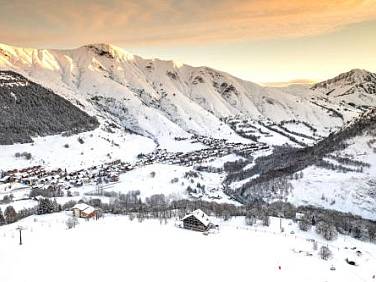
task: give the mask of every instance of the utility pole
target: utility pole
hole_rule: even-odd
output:
[[[283,214],[281,213],[279,213],[278,216],[280,220],[280,231],[281,233],[284,232],[283,225],[282,227],[282,222]]]
[[[19,232],[19,245],[22,245],[22,230],[26,229],[25,228],[21,226],[19,226],[16,228]]]

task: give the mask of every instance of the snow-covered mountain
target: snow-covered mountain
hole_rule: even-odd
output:
[[[279,88],[263,87],[253,83],[239,79],[226,73],[206,67],[195,67],[157,59],[146,59],[130,54],[115,46],[107,44],[93,44],[70,50],[53,50],[22,48],[0,45],[0,68],[18,72],[71,101],[78,101],[89,114],[102,115],[104,111],[115,121],[131,131],[150,137],[162,144],[174,137],[186,137],[193,133],[219,138],[223,138],[244,142],[221,118],[239,116],[262,123],[261,127],[267,131],[271,130],[262,126],[266,123],[278,125],[282,122],[294,121],[305,122],[317,130],[318,135],[324,136],[358,114],[366,101],[369,106],[375,105],[376,101],[371,92],[365,98],[358,80],[353,81],[345,79],[347,88],[354,84],[354,93],[361,98],[344,97],[340,100],[327,98],[320,89],[324,87],[335,87],[336,83],[342,88],[341,80],[333,79],[333,83],[320,84],[313,86],[311,90],[306,86]],[[281,138],[280,144],[289,141],[275,130],[268,135]],[[367,88],[372,89],[372,82],[369,82]],[[357,73],[351,76],[363,77]]]
[[[344,140],[354,145],[333,149],[333,137],[361,123],[357,118],[364,119],[376,105],[376,74],[361,70],[353,70],[326,81],[313,85],[294,85],[286,87],[264,87],[207,67],[197,67],[156,59],[145,59],[108,44],[93,44],[70,50],[56,50],[21,48],[0,44],[0,70],[22,75],[25,81],[61,97],[87,116],[95,116],[100,125],[97,129],[87,132],[91,127],[82,128],[79,135],[65,136],[59,135],[65,128],[43,134],[37,130],[29,134],[33,139],[33,144],[17,144],[1,147],[2,169],[26,167],[36,164],[51,168],[67,168],[72,170],[113,161],[119,159],[132,163],[136,171],[127,174],[127,182],[139,186],[147,180],[154,186],[155,178],[149,179],[151,174],[158,170],[157,174],[163,185],[156,186],[162,194],[167,185],[170,192],[177,188],[175,179],[200,175],[192,183],[209,186],[194,194],[212,199],[223,197],[223,191],[217,191],[225,177],[223,173],[223,162],[248,158],[249,162],[244,170],[254,170],[252,175],[229,181],[227,188],[239,192],[248,181],[256,181],[267,190],[276,186],[263,186],[263,179],[254,180],[264,171],[258,171],[257,160],[252,163],[252,159],[272,154],[272,147],[288,144],[297,150],[297,155],[287,155],[282,153],[273,159],[266,157],[266,165],[270,171],[278,173],[269,178],[278,184],[280,173],[299,174],[302,170],[304,177],[293,178],[293,187],[282,183],[282,188],[288,188],[280,198],[296,203],[323,205],[321,198],[334,199],[327,206],[371,217],[375,202],[373,168],[375,151],[372,130],[353,135]],[[28,94],[18,85],[16,96],[7,85],[7,97],[22,97]],[[329,175],[333,177],[326,182],[331,183],[334,190],[329,195],[322,180]],[[204,163],[206,172],[192,173],[193,166]],[[18,152],[30,152],[32,159],[14,158]],[[179,189],[186,194],[187,184],[181,181]],[[284,171],[285,165],[289,161],[298,164]],[[125,187],[119,183],[119,189],[139,189],[130,185]],[[345,183],[356,183],[356,193]],[[0,80],[0,92],[5,94],[5,87]],[[368,149],[365,155],[362,150],[366,143]],[[250,191],[243,188],[242,195],[246,194]],[[344,171],[349,172],[344,178]]]
[[[324,92],[328,96],[332,96],[337,97],[349,95],[358,93],[356,94],[376,94],[376,90],[375,86],[376,82],[376,74],[360,69],[354,69],[348,72],[343,73],[334,78],[318,83],[312,86],[312,90],[318,90]]]
[[[334,78],[315,84],[311,89],[323,97],[322,100],[325,101],[329,100],[338,105],[339,112],[343,109],[351,110],[355,109],[364,110],[375,106],[376,96],[376,74],[364,70],[356,69],[351,70],[351,71],[341,74]]]

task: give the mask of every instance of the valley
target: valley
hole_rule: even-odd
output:
[[[312,282],[376,282],[376,28],[376,1],[368,0],[355,1],[201,0],[110,0],[76,1],[17,0],[0,2],[0,166],[0,282],[47,282],[186,281],[241,282],[245,281]]]
[[[159,193],[174,199],[207,200],[238,205],[249,205],[260,202],[270,203],[282,201],[299,206],[313,205],[318,208],[349,212],[375,221],[376,210],[375,183],[373,178],[375,166],[374,129],[376,98],[374,94],[375,74],[362,70],[355,69],[329,80],[312,85],[295,85],[283,87],[264,87],[207,67],[195,67],[157,59],[144,59],[110,44],[94,44],[70,50],[40,50],[0,45],[1,92],[9,96],[1,107],[8,108],[15,103],[20,109],[28,108],[28,98],[34,95],[40,100],[44,91],[57,98],[70,109],[48,107],[51,112],[47,128],[38,127],[32,131],[25,121],[36,120],[26,111],[15,114],[21,121],[13,124],[14,130],[22,139],[9,138],[8,124],[2,125],[2,134],[8,138],[0,147],[1,166],[0,193],[2,210],[12,204],[19,209],[37,207],[40,196],[57,197],[60,204],[73,200],[100,198],[106,201],[115,193],[139,192],[142,199]],[[69,124],[70,119],[77,120],[76,115],[83,115],[77,125]],[[33,114],[45,116],[37,109],[30,108]]]

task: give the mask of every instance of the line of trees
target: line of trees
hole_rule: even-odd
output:
[[[306,206],[296,207],[289,203],[278,201],[271,203],[267,203],[260,201],[247,205],[237,206],[232,204],[212,202],[197,200],[174,199],[172,196],[166,196],[162,194],[156,194],[141,200],[139,191],[131,191],[126,194],[118,193],[109,193],[105,195],[111,198],[106,204],[99,199],[83,199],[79,201],[101,209],[105,213],[130,215],[132,217],[136,217],[141,221],[145,218],[157,218],[161,220],[166,220],[170,218],[182,217],[186,214],[195,210],[200,209],[210,215],[227,220],[235,216],[244,216],[247,224],[252,225],[256,219],[262,220],[263,224],[268,226],[270,221],[270,217],[279,217],[296,220],[296,213],[302,213],[304,216],[299,221],[299,226],[301,230],[306,231],[310,229],[312,225],[316,225],[316,232],[328,240],[332,240],[336,238],[338,233],[348,235],[360,240],[376,242],[376,221],[368,220],[348,213],[344,213],[332,210],[327,210],[311,206]],[[0,225],[12,223],[31,215],[47,214],[71,209],[77,202],[75,201],[69,201],[63,205],[59,204],[54,200],[47,198],[41,198],[36,207],[21,210],[17,212],[12,206],[8,206],[3,213],[0,209]]]

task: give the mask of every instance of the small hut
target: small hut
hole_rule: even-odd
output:
[[[191,213],[184,216],[182,220],[184,228],[196,231],[200,231],[203,232],[209,230],[213,225],[211,222],[209,217],[202,210],[198,209]]]

